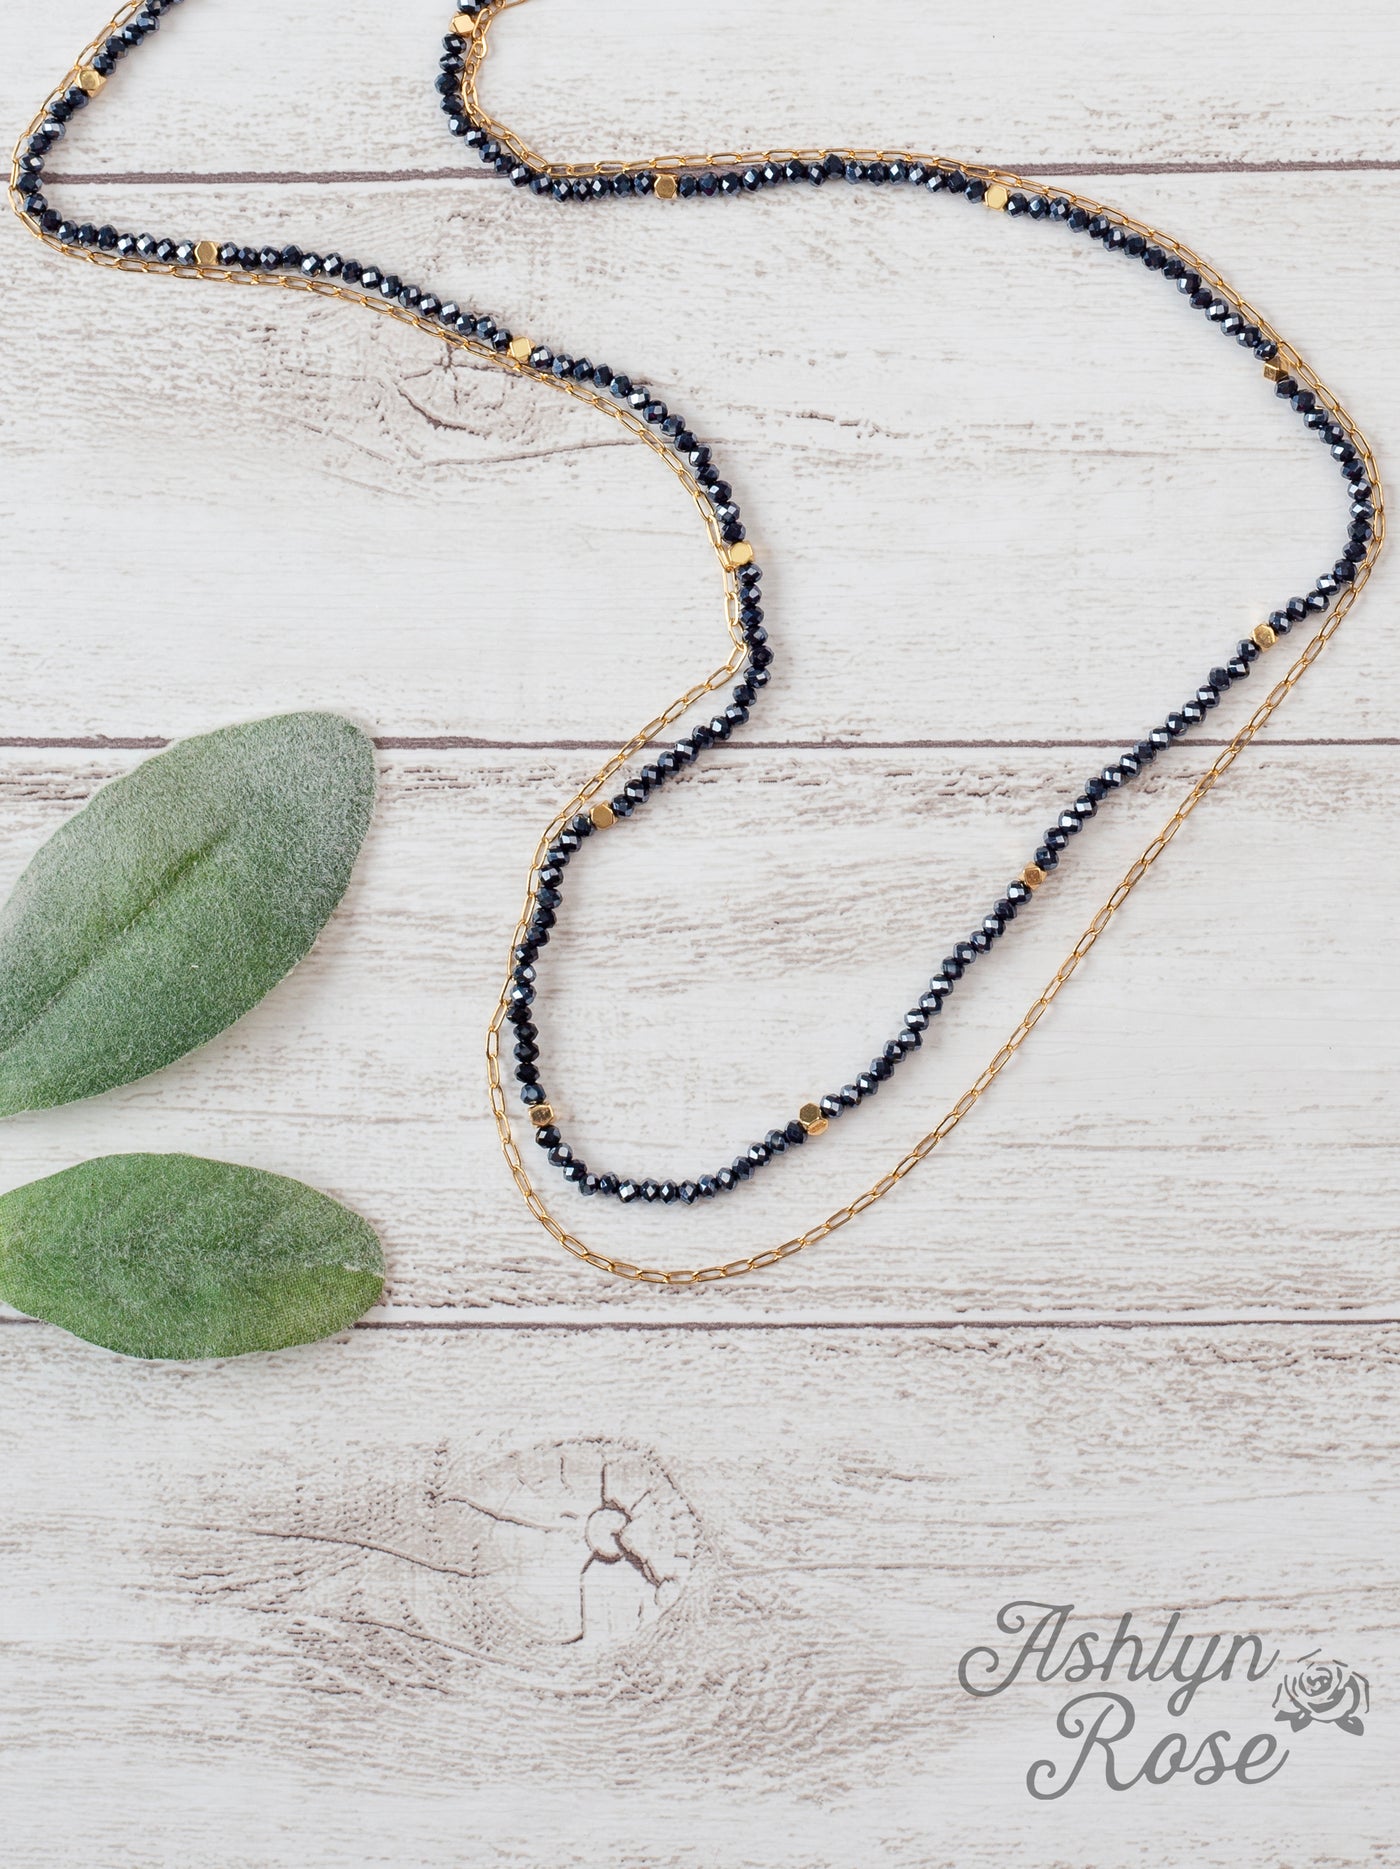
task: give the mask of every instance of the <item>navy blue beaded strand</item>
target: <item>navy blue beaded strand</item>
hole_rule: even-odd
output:
[[[820,186],[829,181],[909,188],[1002,210],[1010,217],[1061,224],[1169,280],[1192,308],[1248,352],[1276,378],[1276,390],[1329,445],[1350,488],[1352,525],[1342,554],[1303,597],[1293,597],[1210,671],[1200,686],[1156,728],[1090,778],[1045,833],[1030,862],[964,942],[956,943],[896,1032],[864,1071],[746,1149],[719,1172],[680,1182],[594,1174],[567,1146],[540,1084],[538,1034],[529,1013],[537,952],[521,958],[521,1012],[508,1014],[527,1035],[516,1047],[522,1100],[551,1117],[535,1133],[549,1160],[583,1193],[617,1194],[619,1199],[691,1203],[730,1189],[874,1095],[904,1059],[916,1051],[966,971],[1000,939],[1103,803],[1205,719],[1232,685],[1247,678],[1261,651],[1310,615],[1323,613],[1366,556],[1376,512],[1354,440],[1312,394],[1273,365],[1278,346],[1177,254],[1103,211],[1094,212],[1057,193],[1009,189],[944,162],[911,157],[863,161],[835,152],[726,170],[631,171],[582,177],[563,169],[533,168],[501,145],[487,125],[474,121],[462,96],[468,40],[457,31],[446,36],[437,86],[450,131],[511,184],[561,203],[659,195],[684,200],[739,196],[794,183]],[[650,767],[612,803],[617,817],[627,817],[652,794]],[[754,575],[743,610],[746,637],[768,651]],[[490,10],[490,0],[472,0],[459,11],[475,20]],[[549,884],[548,928],[552,927],[562,869]]]
[[[525,346],[490,316],[464,309],[371,264],[276,243],[256,246],[156,236],[68,220],[50,206],[43,189],[47,157],[94,91],[181,0],[147,0],[94,53],[79,82],[54,96],[18,155],[12,186],[13,205],[32,228],[65,247],[169,272],[216,267],[263,276],[337,281],[502,354],[529,373],[588,386],[626,406],[674,450],[711,509],[734,572],[746,662],[727,705],[627,777],[611,801],[571,820],[550,846],[532,880],[532,911],[515,954],[505,1016],[514,1034],[515,1075],[546,1159],[584,1194],[689,1206],[731,1190],[874,1095],[922,1041],[966,971],[1000,939],[1105,801],[1200,723],[1275,639],[1329,606],[1366,560],[1374,538],[1377,507],[1357,439],[1330,409],[1276,363],[1276,344],[1176,254],[1102,211],[1093,212],[1061,195],[1007,188],[944,163],[911,157],[863,162],[836,153],[749,165],[740,170],[580,177],[523,165],[468,116],[460,96],[466,40],[456,32],[446,37],[438,85],[450,128],[511,183],[558,202],[634,198],[658,193],[681,199],[747,194],[792,183],[896,185],[1000,208],[1011,217],[1060,223],[1170,280],[1189,305],[1262,363],[1276,390],[1336,459],[1351,503],[1347,542],[1331,569],[1259,625],[1164,722],[1090,778],[1046,832],[1030,861],[965,940],[955,944],[892,1037],[853,1081],[811,1103],[717,1171],[678,1181],[593,1172],[566,1144],[543,1087],[535,1006],[538,962],[558,919],[567,867],[598,827],[628,820],[685,770],[746,725],[774,662],[761,603],[761,581],[733,491],[691,426],[651,389],[592,361]],[[488,9],[486,0],[472,0],[461,10],[474,18]]]

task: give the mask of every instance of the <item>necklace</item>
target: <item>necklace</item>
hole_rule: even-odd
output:
[[[1161,232],[1077,195],[1046,191],[1010,172],[907,152],[818,150],[653,158],[642,162],[548,163],[482,108],[476,89],[493,18],[523,0],[473,0],[451,20],[436,84],[450,130],[509,182],[555,202],[706,199],[836,181],[943,197],[1092,241],[1170,282],[1185,302],[1256,363],[1268,383],[1337,461],[1349,507],[1347,534],[1335,563],[1232,646],[1189,697],[1119,757],[1089,777],[976,928],[945,957],[889,1039],[852,1081],[807,1102],[720,1168],[682,1181],[594,1169],[574,1155],[544,1085],[535,1005],[538,968],[563,904],[567,868],[594,835],[614,829],[654,801],[672,780],[747,723],[774,663],[761,604],[761,571],[730,486],[689,420],[669,409],[654,389],[587,359],[561,354],[369,264],[301,249],[152,236],[69,221],[47,202],[45,161],[73,118],[181,0],[133,0],[89,47],[18,143],[11,175],[11,202],[32,232],[61,254],[128,270],[296,289],[356,302],[592,405],[648,446],[686,486],[720,563],[732,650],[726,661],[629,739],[554,818],[538,844],[504,986],[487,1038],[488,1081],[498,1134],[511,1173],[531,1212],[562,1246],[595,1269],[638,1282],[693,1285],[772,1266],[839,1229],[889,1192],[951,1133],[1000,1074],[1091,951],[1113,915],[1322,652],[1369,576],[1384,539],[1383,494],[1371,449],[1346,411],[1290,346],[1199,256]],[[511,1044],[519,1099],[544,1158],[580,1195],[688,1206],[718,1198],[869,1100],[935,1026],[963,974],[1003,938],[1106,802],[1204,720],[1282,637],[1311,619],[1319,625],[1302,651],[1117,885],[1044,990],[973,1084],[930,1132],[872,1187],[807,1231],[739,1261],[682,1271],[650,1269],[590,1248],[556,1219],[532,1183],[514,1133],[502,1075],[502,1037]],[[632,763],[679,720],[733,682],[728,701],[645,764]]]

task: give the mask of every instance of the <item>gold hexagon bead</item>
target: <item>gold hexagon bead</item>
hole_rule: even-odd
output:
[[[554,1114],[548,1102],[532,1106],[529,1111],[531,1124],[538,1129],[550,1126],[554,1120]]]
[[[662,173],[657,176],[653,188],[653,192],[656,197],[663,200],[670,200],[676,197],[678,190],[678,184],[675,176],[668,173]]]
[[[817,1103],[807,1102],[800,1108],[798,1115],[798,1119],[806,1133],[810,1136],[821,1135],[829,1126],[829,1122]]]
[[[1252,633],[1252,640],[1261,651],[1271,648],[1277,642],[1277,634],[1271,625],[1266,622],[1256,626]]]
[[[736,571],[754,562],[755,555],[751,543],[746,540],[738,543],[727,549],[724,555],[724,562],[727,570]]]
[[[1264,364],[1264,373],[1266,380],[1276,383],[1283,380],[1289,374],[1288,367],[1274,358]]]
[[[1009,201],[1010,193],[1006,186],[1000,183],[993,183],[988,187],[984,197],[984,204],[987,209],[998,211],[1005,210]]]
[[[1046,872],[1034,863],[1029,863],[1023,870],[1020,880],[1031,890],[1037,889],[1043,885],[1046,880]]]
[[[590,810],[589,817],[595,829],[604,830],[613,826],[616,821],[616,816],[610,805],[602,803],[593,806]]]
[[[195,262],[202,267],[208,267],[217,264],[219,250],[218,245],[212,241],[206,240],[198,242],[195,248]]]
[[[475,16],[463,12],[459,12],[453,16],[450,29],[455,35],[467,37],[472,35],[478,22]]]
[[[79,68],[77,76],[77,85],[87,96],[94,96],[102,89],[106,81],[105,75],[90,67]]]
[[[507,351],[512,360],[522,363],[527,362],[534,346],[528,338],[521,336],[513,337]]]

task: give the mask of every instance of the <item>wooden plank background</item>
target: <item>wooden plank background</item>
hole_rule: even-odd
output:
[[[299,705],[346,709],[380,741],[383,803],[346,906],[304,968],[215,1045],[142,1086],[6,1125],[0,1187],[112,1150],[187,1148],[298,1175],[347,1199],[381,1228],[392,1271],[384,1306],[340,1343],[211,1370],[130,1366],[17,1318],[0,1335],[8,1447],[0,1759],[10,1860],[32,1866],[432,1864],[814,1869],[1382,1864],[1395,1831],[1396,1481],[1394,825],[1400,791],[1392,565],[1266,737],[1196,818],[983,1108],[899,1194],[818,1251],[731,1290],[638,1292],[575,1268],[519,1209],[491,1135],[479,1046],[537,828],[584,773],[722,650],[712,562],[669,478],[584,411],[350,309],[64,268],[6,224],[0,891],[91,790],[172,736]],[[564,1105],[592,1157],[695,1172],[865,1061],[872,1037],[1013,872],[1070,786],[1160,715],[1241,632],[1331,560],[1344,515],[1336,482],[1231,345],[1209,342],[1161,285],[1030,225],[842,189],[696,208],[555,212],[462,168],[427,91],[444,18],[419,0],[347,22],[301,0],[182,7],[62,148],[83,212],[157,230],[339,245],[654,383],[715,441],[761,547],[779,673],[749,736],[689,779],[663,814],[589,853],[543,996]],[[546,151],[896,140],[1072,177],[1206,251],[1335,385],[1385,456],[1400,404],[1384,345],[1400,309],[1400,27],[1285,0],[1267,19],[1092,3],[943,16],[910,0],[681,8],[536,0],[497,27],[488,98]],[[955,1664],[1015,1595],[1343,1650],[1373,1681],[1372,1725],[1256,1790],[1180,1787],[1034,1805],[1022,1783],[1054,1720],[1049,1690],[979,1706],[956,1689]],[[880,1104],[713,1211],[579,1211],[604,1243],[673,1264],[731,1256],[810,1222],[877,1176],[969,1082],[1245,705],[1242,695],[1110,813]],[[98,22],[71,0],[11,22],[0,99],[16,126]],[[581,1566],[603,1474],[625,1494],[643,1564]]]

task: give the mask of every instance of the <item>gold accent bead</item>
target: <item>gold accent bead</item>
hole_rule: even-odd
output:
[[[601,803],[593,806],[590,810],[589,815],[590,820],[596,830],[605,830],[612,827],[616,821],[616,816],[611,806],[605,803]]]
[[[462,12],[453,15],[450,31],[459,36],[471,36],[476,28],[477,20],[475,16]]]
[[[219,250],[218,245],[212,241],[206,240],[198,242],[195,249],[195,262],[202,267],[208,267],[217,263]]]
[[[1284,379],[1289,373],[1287,366],[1274,359],[1264,364],[1264,373],[1266,380],[1276,383]]]
[[[653,188],[653,193],[658,199],[669,200],[676,198],[678,190],[678,184],[675,176],[668,173],[663,173],[657,176]]]
[[[984,197],[984,204],[987,209],[1002,212],[1007,206],[1011,192],[1002,183],[993,183],[988,187]]]
[[[532,1106],[529,1111],[531,1124],[538,1129],[550,1126],[554,1120],[554,1114],[548,1102]]]
[[[87,96],[94,96],[102,89],[106,81],[105,75],[90,67],[79,68],[77,79],[78,86]]]
[[[736,571],[754,562],[755,555],[751,543],[746,540],[731,546],[724,554],[724,562],[727,569]]]
[[[1035,890],[1041,887],[1046,880],[1046,872],[1034,863],[1029,863],[1023,870],[1020,880],[1031,890]]]
[[[798,1114],[798,1119],[806,1133],[812,1137],[824,1133],[829,1126],[829,1122],[818,1104],[810,1102],[802,1106]]]
[[[1266,622],[1256,626],[1252,633],[1252,640],[1261,651],[1271,648],[1277,642],[1277,633],[1271,625]]]
[[[507,352],[513,360],[523,363],[527,361],[533,348],[531,341],[527,338],[522,336],[513,337]]]

